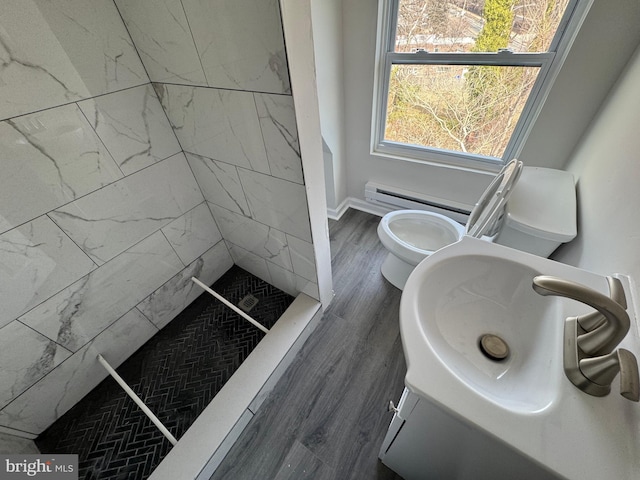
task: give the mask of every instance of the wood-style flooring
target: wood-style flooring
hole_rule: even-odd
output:
[[[333,280],[335,297],[316,329],[214,474],[211,480],[272,480],[323,480],[334,479],[391,480],[400,478],[380,462],[377,456],[392,415],[387,410],[389,400],[398,401],[403,388],[403,381],[406,371],[399,331],[398,318],[400,292],[382,277],[379,268],[387,253],[375,234],[379,217],[350,209],[338,222],[330,221]]]

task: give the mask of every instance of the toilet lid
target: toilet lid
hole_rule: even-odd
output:
[[[506,203],[522,171],[523,165],[521,161],[514,159],[505,165],[484,192],[475,206],[470,215],[466,227],[466,234],[478,238],[489,233],[493,228],[500,215],[503,211]]]

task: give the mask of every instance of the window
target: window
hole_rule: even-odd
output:
[[[501,164],[518,155],[592,0],[384,0],[380,17],[380,33],[378,50],[377,95],[374,110],[373,152],[413,159],[477,166],[478,161],[490,164]]]

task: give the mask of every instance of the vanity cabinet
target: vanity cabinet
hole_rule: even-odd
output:
[[[458,419],[454,413],[419,396],[405,388],[382,445],[379,457],[382,462],[406,480],[423,480],[427,479],[444,480],[513,480],[556,480],[560,478],[542,466],[513,449],[499,439],[488,434],[482,430]]]

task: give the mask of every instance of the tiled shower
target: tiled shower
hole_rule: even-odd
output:
[[[314,254],[278,0],[2,0],[0,16],[0,434],[33,437],[43,431],[107,376],[90,351],[99,351],[116,367],[177,315],[202,292],[188,280],[194,275],[210,285],[234,264],[292,295],[302,292],[318,299]]]

